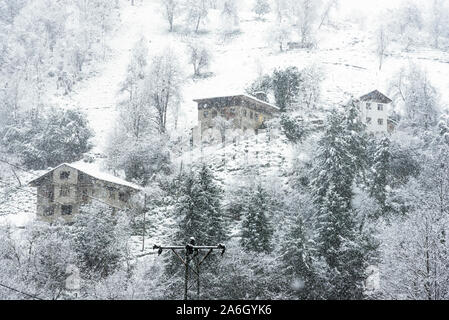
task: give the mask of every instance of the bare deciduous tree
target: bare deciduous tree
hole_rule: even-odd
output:
[[[204,44],[197,42],[192,42],[188,44],[188,48],[189,60],[193,67],[194,71],[194,76],[200,76],[203,69],[207,68],[210,64],[211,59],[211,55],[210,51]]]
[[[315,43],[314,34],[317,21],[318,17],[318,9],[321,1],[315,0],[300,0],[293,3],[294,7],[293,8],[295,14],[296,22],[298,28],[298,32],[301,40],[301,46],[304,48],[313,46]]]
[[[193,25],[194,33],[198,33],[201,23],[204,23],[204,21],[208,15],[209,9],[209,5],[207,0],[186,0],[185,5],[187,12],[187,17],[186,21],[189,28]]]
[[[170,108],[178,106],[179,101],[181,98],[181,86],[183,82],[183,76],[178,58],[177,57],[171,48],[166,48],[163,53],[154,57],[145,78],[145,86],[147,89],[147,96],[148,102],[154,109],[156,113],[156,122],[160,133],[166,133],[167,116],[167,112]]]
[[[179,11],[181,3],[180,0],[161,0],[161,4],[163,8],[164,15],[167,20],[169,24],[169,31],[171,32],[173,31],[174,23],[175,18]]]
[[[322,12],[320,18],[320,23],[318,27],[319,30],[324,24],[329,23],[330,16],[333,10],[337,9],[339,5],[339,0],[327,0],[324,4],[322,10]]]
[[[376,53],[378,57],[379,61],[379,70],[381,70],[383,63],[385,55],[389,42],[388,36],[387,36],[385,27],[382,25],[378,28],[377,32],[376,45]]]

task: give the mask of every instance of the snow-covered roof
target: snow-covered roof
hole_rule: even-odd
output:
[[[373,101],[387,104],[392,102],[392,100],[377,90],[375,90],[371,92],[360,97],[360,101]]]
[[[209,100],[213,100],[220,99],[238,97],[243,97],[247,99],[252,100],[259,103],[270,107],[277,110],[280,110],[280,108],[274,105],[259,99],[253,96],[243,93],[244,94],[241,93],[234,95],[221,96],[205,98],[194,99],[193,101],[198,102]]]
[[[56,167],[48,171],[39,177],[29,182],[31,185],[35,182],[48,174],[53,171],[63,166],[67,166],[77,170],[94,178],[100,180],[127,187],[136,190],[142,190],[142,188],[136,184],[127,181],[114,176],[113,175],[100,170],[96,167],[88,163],[82,162],[78,162],[76,163],[63,163]]]

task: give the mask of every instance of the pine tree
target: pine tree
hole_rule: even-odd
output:
[[[206,164],[203,164],[198,174],[198,183],[199,187],[198,194],[198,209],[202,211],[205,216],[205,218],[207,225],[205,229],[206,233],[206,241],[210,244],[217,244],[226,240],[226,234],[223,216],[223,212],[221,206],[221,202],[223,191],[216,183],[213,174],[210,169]]]
[[[344,113],[333,112],[329,117],[327,130],[319,143],[320,147],[314,172],[317,177],[312,183],[312,189],[315,203],[318,209],[318,228],[317,243],[319,256],[325,260],[325,266],[318,273],[327,287],[323,294],[326,298],[337,299],[349,299],[362,297],[362,280],[364,279],[365,263],[368,253],[364,248],[363,235],[359,234],[354,211],[352,207],[353,191],[353,185],[357,177],[364,168],[365,160],[365,153],[363,149],[365,142],[362,132],[362,127],[358,122],[357,111],[355,107],[350,105]]]
[[[176,215],[181,217],[178,227],[177,240],[186,242],[192,237],[196,238],[196,244],[203,245],[218,244],[226,239],[226,233],[224,227],[223,214],[221,208],[221,200],[222,190],[215,182],[212,173],[207,165],[203,164],[198,173],[192,172],[188,173],[183,179],[180,190],[180,195],[176,209]]]
[[[379,215],[383,215],[385,213],[389,210],[387,203],[387,196],[388,192],[387,190],[389,179],[389,164],[391,159],[390,146],[390,140],[386,137],[384,137],[377,146],[374,156],[373,163],[371,170],[370,192],[371,196],[376,199],[380,207],[381,212],[379,212]]]
[[[352,211],[348,210],[347,203],[340,195],[338,189],[333,185],[331,185],[319,210],[318,249],[319,254],[323,257],[326,263],[324,270],[320,270],[320,277],[326,285],[324,296],[329,299],[359,299],[363,297],[363,281],[365,277],[366,262],[364,248],[361,240],[356,230],[356,226]]]
[[[178,231],[176,235],[176,241],[180,241],[186,244],[190,237],[193,237],[199,241],[203,241],[205,237],[204,230],[205,220],[203,214],[196,208],[198,186],[197,186],[194,172],[187,172],[184,176],[180,177],[181,181],[178,200],[176,206],[175,212],[176,216],[181,217],[178,226]]]
[[[308,239],[307,232],[307,228],[303,220],[303,217],[299,214],[294,220],[289,231],[286,236],[283,242],[282,249],[283,254],[282,259],[285,266],[284,273],[290,278],[295,295],[302,299],[313,299],[319,296],[319,291],[317,285],[313,258],[315,247],[312,239]]]
[[[244,219],[242,225],[242,234],[241,243],[244,248],[249,251],[270,253],[272,249],[271,242],[273,231],[271,224],[267,216],[269,212],[269,195],[259,184],[250,194],[246,205],[244,209]]]

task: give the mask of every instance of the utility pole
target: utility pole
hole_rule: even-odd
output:
[[[143,220],[142,237],[142,247],[141,251],[143,252],[145,249],[145,244],[146,226],[146,211],[147,199],[147,195],[145,192],[144,197],[144,201],[143,210]]]
[[[193,285],[189,286],[189,277],[190,263],[193,259],[195,268],[191,268],[192,272],[197,276],[196,280],[197,290],[197,297],[200,298],[200,266],[206,259],[214,250],[221,250],[221,256],[225,253],[226,248],[224,244],[219,244],[215,246],[195,246],[195,239],[191,236],[189,243],[184,246],[164,246],[154,245],[153,250],[158,248],[158,256],[165,250],[171,250],[175,255],[185,266],[185,272],[184,295],[184,300],[188,300],[188,291]],[[200,260],[199,255],[202,250],[207,250],[207,253]],[[185,250],[185,258],[183,259],[181,255],[177,251],[179,250]]]

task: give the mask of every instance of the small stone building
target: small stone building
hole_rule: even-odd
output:
[[[392,131],[391,125],[389,125],[389,116],[388,116],[391,106],[392,100],[377,90],[373,91],[360,97],[359,99],[355,100],[358,104],[360,108],[361,114],[361,118],[362,122],[366,124],[366,130],[371,133],[378,134],[384,134]]]
[[[74,215],[78,213],[80,205],[98,201],[107,204],[116,209],[124,209],[129,207],[129,200],[133,194],[138,192],[142,189],[136,185],[106,173],[96,170],[88,164],[82,163],[78,163],[70,164],[64,163],[28,183],[33,187],[37,187],[37,216],[42,220],[49,222],[61,217],[70,222]]]
[[[239,95],[207,98],[193,100],[198,103],[198,119],[200,132],[203,133],[207,130],[215,127],[215,120],[219,115],[227,120],[231,120],[232,118],[233,129],[239,129],[244,132],[247,130],[251,130],[255,131],[263,127],[265,121],[269,120],[276,116],[279,112],[279,108],[271,104],[252,96],[243,94]]]

